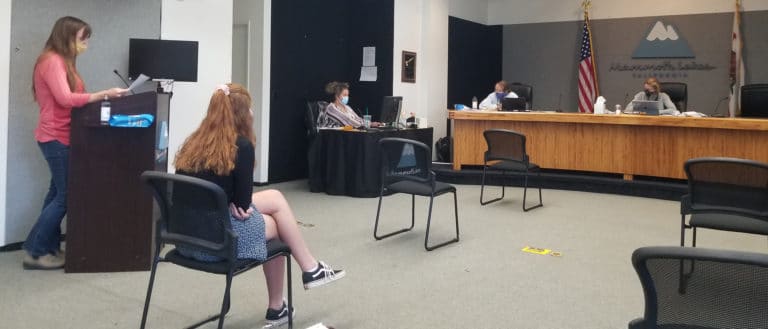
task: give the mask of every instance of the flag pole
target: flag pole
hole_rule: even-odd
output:
[[[589,15],[588,11],[592,6],[592,0],[583,0],[581,5],[584,11],[584,17],[587,27],[589,34],[589,41],[590,51],[592,62],[593,75],[595,78],[595,96],[600,96],[598,78],[597,80],[596,58],[593,45],[594,45],[592,38],[591,26],[589,23]]]

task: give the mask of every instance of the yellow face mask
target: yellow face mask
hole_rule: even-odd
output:
[[[89,46],[85,43],[81,41],[77,41],[76,44],[76,51],[77,55],[79,55],[86,51],[88,47]]]

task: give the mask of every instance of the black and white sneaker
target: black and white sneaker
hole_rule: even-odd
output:
[[[263,328],[275,328],[284,324],[288,323],[289,317],[288,307],[286,302],[284,301],[281,309],[277,310],[269,308],[267,310],[265,318],[266,320],[266,324]],[[292,308],[292,313],[295,314],[295,309]]]
[[[313,271],[307,272],[303,272],[302,278],[305,290],[318,287],[337,280],[342,278],[346,275],[344,270],[334,270],[328,265],[321,261],[319,261],[317,268]]]

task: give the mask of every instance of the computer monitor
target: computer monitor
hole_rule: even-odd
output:
[[[129,42],[129,77],[133,79],[137,78],[140,74],[144,74],[153,79],[163,79],[187,82],[197,82],[198,64],[198,41],[192,41],[162,40],[152,39],[136,39],[132,38]]]
[[[741,87],[741,117],[764,118],[768,118],[768,84],[755,84],[751,85],[746,85]]]
[[[509,112],[514,111],[526,111],[526,99],[521,97],[513,98],[506,97],[501,100],[501,110]]]
[[[390,124],[396,127],[400,117],[401,113],[402,101],[403,97],[399,96],[385,96],[382,101],[382,104],[380,116],[380,123]]]
[[[632,105],[633,111],[641,113],[647,115],[659,115],[662,108],[663,103],[660,101],[651,101],[637,100],[633,100]]]

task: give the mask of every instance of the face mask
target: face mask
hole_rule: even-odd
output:
[[[88,47],[86,44],[80,41],[77,41],[76,44],[76,53],[79,55],[86,51]]]
[[[645,90],[645,93],[646,97],[650,97],[653,93],[653,92],[649,90]]]
[[[341,100],[342,104],[347,105],[349,100],[349,96],[343,96]]]
[[[502,92],[497,92],[496,94],[496,98],[500,100],[504,98],[506,95],[506,93]]]

